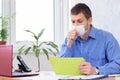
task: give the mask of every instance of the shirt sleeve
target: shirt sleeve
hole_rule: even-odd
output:
[[[67,48],[67,46],[68,38],[66,38],[61,47],[60,53],[60,57],[72,57],[72,48]]]
[[[108,63],[103,66],[99,67],[99,74],[109,74],[107,75],[111,74],[115,74],[120,73],[120,47],[117,41],[112,35],[112,34],[108,36],[107,35],[106,42],[105,46],[106,44],[106,50],[105,48],[106,54],[106,58],[108,59]]]

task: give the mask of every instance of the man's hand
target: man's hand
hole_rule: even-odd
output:
[[[87,62],[83,62],[79,67],[80,71],[84,73],[84,74],[91,75],[96,75],[97,73],[96,74],[96,69],[94,67],[93,68],[91,64]]]
[[[78,32],[75,30],[71,30],[68,34],[68,41],[67,46],[69,49],[72,45],[74,41],[77,37],[78,36]]]

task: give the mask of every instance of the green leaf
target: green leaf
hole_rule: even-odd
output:
[[[45,29],[42,29],[38,35],[38,39],[41,37]]]
[[[2,41],[6,40],[8,35],[7,33],[7,29],[4,29],[4,28],[0,31],[1,39]]]
[[[51,42],[50,42],[47,44],[54,48],[57,52],[58,53],[59,52],[58,47],[55,43]]]
[[[27,55],[31,48],[32,47],[28,47],[24,52],[26,56]]]
[[[50,41],[50,45],[51,43],[54,47],[58,47],[59,46],[54,43],[55,42]]]
[[[54,53],[52,49],[48,48],[47,48],[55,57],[56,55],[55,51]]]
[[[22,47],[18,49],[18,53],[19,55],[23,52],[25,45],[22,46]]]
[[[41,42],[39,45],[39,47],[43,45],[43,44],[47,44],[49,42]]]
[[[40,53],[40,49],[36,49],[36,52],[35,52],[37,59],[39,57]]]
[[[32,31],[28,30],[24,30],[27,32],[32,33],[30,34],[35,35]]]
[[[6,17],[2,17],[2,28],[5,28],[8,24],[8,19]]]
[[[31,33],[33,37],[34,37],[37,41],[38,39],[37,35],[33,32],[29,30],[24,30],[27,32]]]
[[[49,58],[48,51],[46,49],[42,49],[43,51],[46,55],[48,60],[49,60]]]
[[[36,45],[35,46],[34,44],[32,49],[34,53],[36,50]]]

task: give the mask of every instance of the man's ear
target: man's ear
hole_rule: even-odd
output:
[[[91,23],[92,25],[92,17],[91,17],[88,19],[90,25]]]

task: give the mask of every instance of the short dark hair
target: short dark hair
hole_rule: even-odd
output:
[[[86,4],[82,3],[79,3],[75,5],[71,10],[71,14],[74,15],[78,15],[79,13],[83,13],[88,20],[91,16],[92,18],[92,14],[90,9]]]

